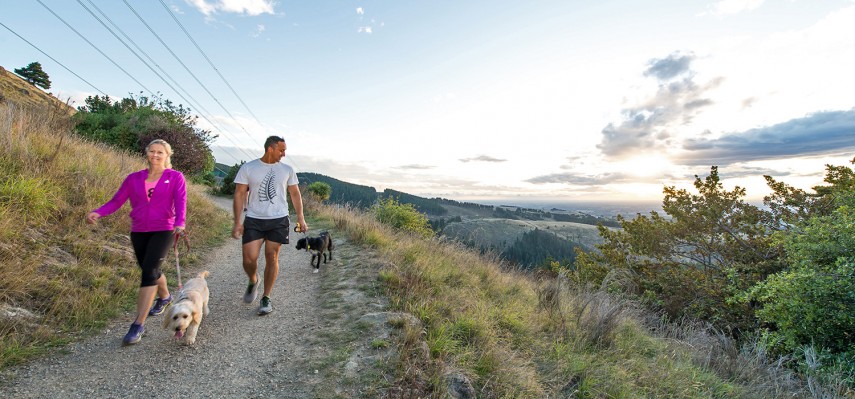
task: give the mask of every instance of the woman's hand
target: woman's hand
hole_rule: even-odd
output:
[[[182,226],[176,226],[174,229],[174,233],[175,235],[184,236],[185,234],[185,228]]]
[[[97,220],[100,216],[98,213],[94,212],[90,212],[86,217],[86,223],[89,224],[96,224]]]

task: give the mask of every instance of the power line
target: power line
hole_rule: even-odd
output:
[[[202,55],[226,85],[237,98],[259,125],[263,126],[263,124],[250,108],[238,94],[225,78],[207,55],[193,38],[181,22],[177,18],[170,8],[162,0],[158,0],[167,12],[181,29],[192,43]],[[293,157],[289,160],[294,164],[295,169],[300,169]]]
[[[127,0],[122,0],[127,6],[148,29],[185,69],[197,82],[226,113],[244,132],[251,140],[253,138],[249,133],[218,99],[210,91],[183,62],[160,37],[130,4]]]
[[[241,103],[259,124],[259,125],[263,125],[251,109],[238,94],[216,67],[210,59],[193,38],[177,18],[169,7],[161,0],[159,1],[173,19],[197,49],[207,61],[208,63],[215,71],[221,79],[238,99]]]
[[[8,30],[13,34],[31,46],[44,55],[81,80],[97,91],[106,96],[108,95],[102,91],[76,73],[46,53],[38,47],[24,38],[7,26],[0,21],[0,25],[1,25]]]
[[[76,1],[120,42],[145,65],[168,86],[186,102],[201,109],[207,113],[209,112],[199,105],[194,105],[191,101],[186,98],[167,81],[156,71],[135,51],[123,40],[80,0]],[[91,0],[87,0],[105,19],[142,53],[146,56],[151,63],[157,66],[160,71],[179,86],[186,94],[192,98],[189,93],[185,90],[143,50],[119,27],[99,8]],[[251,158],[253,157],[235,143],[215,124],[204,114],[198,113],[215,128],[218,130],[235,145],[236,149],[242,152]]]
[[[36,0],[40,4],[79,36],[97,51],[111,62],[141,87],[147,91],[154,97],[154,92],[149,89],[112,59],[108,56],[84,36],[69,24],[51,9],[40,0]]]

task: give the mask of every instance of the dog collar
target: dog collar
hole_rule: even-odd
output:
[[[184,300],[189,299],[189,296],[182,290],[177,294],[176,303]]]

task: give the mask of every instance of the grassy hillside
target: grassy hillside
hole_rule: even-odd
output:
[[[17,104],[20,107],[30,109],[55,109],[63,113],[71,114],[75,112],[74,108],[66,104],[16,75],[12,70],[7,70],[0,66],[0,104],[5,103]]]
[[[415,237],[381,224],[368,214],[341,207],[308,203],[312,216],[332,222],[341,233],[377,254],[378,263],[386,266],[377,272],[393,310],[413,314],[422,324],[398,323],[393,326],[402,329],[396,379],[389,388],[394,397],[420,397],[445,398],[456,392],[457,397],[502,398],[775,398],[812,397],[809,391],[797,378],[755,346],[737,347],[727,335],[693,323],[669,324],[619,296],[590,287],[575,285],[571,276],[538,277],[504,271],[498,260],[480,255],[453,242]]]
[[[22,361],[56,346],[92,332],[123,310],[132,308],[139,282],[139,271],[130,248],[128,206],[94,226],[86,225],[83,219],[87,213],[109,199],[127,174],[145,167],[142,155],[116,152],[106,147],[81,140],[70,132],[71,124],[66,110],[15,105],[7,99],[0,107],[0,368]],[[190,185],[189,190],[188,229],[195,247],[193,252],[181,255],[190,270],[205,247],[224,240],[231,223],[228,215],[211,204],[204,195],[204,188]],[[171,280],[175,271],[167,268],[166,273]]]

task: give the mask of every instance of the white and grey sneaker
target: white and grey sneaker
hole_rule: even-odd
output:
[[[259,282],[257,277],[256,283],[250,282],[247,287],[246,291],[243,297],[243,301],[246,303],[251,303],[255,300],[257,296],[258,284]]]
[[[265,296],[263,296],[260,302],[260,304],[258,310],[258,315],[265,315],[271,313],[273,309],[271,302],[269,297]]]

